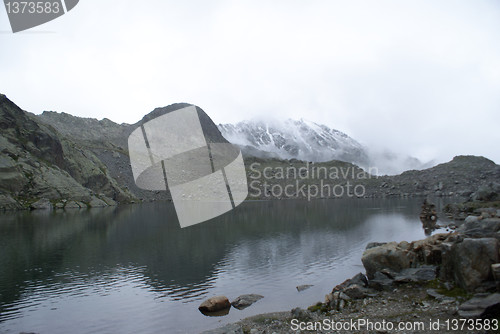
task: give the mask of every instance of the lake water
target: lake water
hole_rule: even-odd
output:
[[[152,203],[111,208],[60,212],[23,212],[0,215],[0,333],[34,332],[42,334],[75,333],[197,333],[259,313],[289,310],[296,306],[305,307],[324,299],[334,286],[359,272],[364,272],[360,259],[366,244],[372,241],[397,241],[423,239],[425,235],[418,217],[422,200],[368,200],[335,200],[310,201],[262,201],[246,202],[231,212],[205,223],[180,229],[172,203]],[[266,297],[243,311],[232,308],[225,317],[205,317],[196,308],[208,297],[223,294],[231,300],[246,293],[257,293]],[[298,293],[296,285],[313,284],[310,289]]]

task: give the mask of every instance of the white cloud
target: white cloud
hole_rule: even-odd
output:
[[[58,110],[81,116],[100,118],[106,117],[118,122],[134,122],[156,107],[178,102],[189,102],[199,105],[217,122],[231,122],[271,114],[276,118],[306,118],[344,131],[366,144],[415,155],[420,158],[446,160],[457,154],[481,154],[500,162],[500,154],[495,146],[498,142],[500,71],[500,3],[491,0],[475,1],[237,1],[114,1],[82,0],[78,6],[63,17],[24,33],[10,34],[5,12],[0,10],[0,90],[28,111]]]

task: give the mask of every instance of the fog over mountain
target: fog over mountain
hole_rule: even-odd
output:
[[[316,162],[323,162],[333,160],[339,160],[353,163],[365,169],[378,170],[378,174],[395,175],[407,170],[428,168],[433,165],[433,161],[424,163],[416,158],[406,155],[397,154],[388,150],[378,150],[366,147],[346,134],[340,131],[327,126],[303,119],[297,120],[287,119],[282,121],[274,119],[254,119],[252,120],[239,122],[235,124],[219,124],[218,128],[226,139],[232,143],[240,146],[245,155],[261,157],[274,157],[284,159],[295,159]]]

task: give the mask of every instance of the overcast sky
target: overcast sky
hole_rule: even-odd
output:
[[[25,32],[12,34],[4,8],[0,8],[0,91],[26,110],[37,113],[48,110],[101,119],[106,117],[116,122],[134,123],[156,107],[178,102],[189,102],[202,107],[217,124],[267,116],[278,118],[303,118],[344,131],[367,146],[407,153],[423,160],[446,161],[459,154],[484,155],[500,164],[500,0],[450,1],[350,1],[280,0],[250,1],[80,0],[79,4],[67,14],[53,21]]]

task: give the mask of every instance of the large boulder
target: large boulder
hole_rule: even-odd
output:
[[[410,268],[410,259],[407,250],[403,248],[395,242],[391,242],[382,245],[366,249],[362,257],[362,262],[366,270],[366,273],[369,279],[373,279],[375,273],[384,269],[387,269],[398,272],[406,268]]]
[[[223,296],[216,296],[210,298],[206,300],[200,305],[198,309],[202,312],[215,312],[224,310],[229,309],[231,305],[227,297]]]
[[[452,244],[448,244],[443,253],[443,272],[444,276],[449,276],[444,278],[451,278],[461,287],[469,291],[471,291],[478,287],[483,282],[492,279],[491,265],[499,262],[499,243],[497,239],[493,238],[483,238],[475,239],[467,238],[462,241]]]

